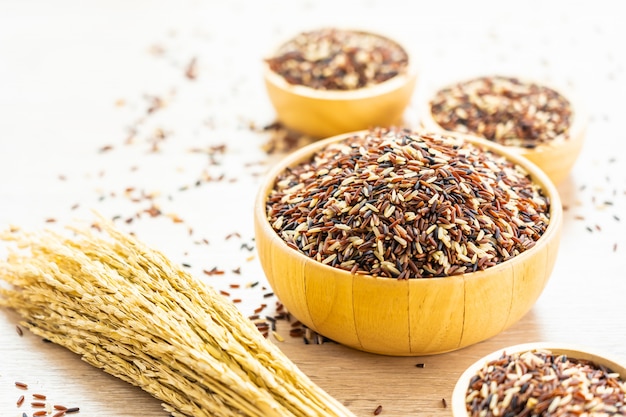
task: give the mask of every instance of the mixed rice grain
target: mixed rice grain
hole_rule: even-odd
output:
[[[352,90],[379,84],[407,71],[409,58],[405,50],[397,43],[385,37],[371,33],[333,28],[324,28],[300,33],[281,46],[272,57],[265,59],[270,69],[285,79],[289,84],[305,86],[320,90]]]
[[[545,349],[539,349],[518,353],[503,353],[500,357],[484,364],[471,379],[466,392],[465,403],[469,416],[476,417],[507,416],[597,416],[626,415],[626,383],[620,375],[605,367],[587,360],[577,359]]]
[[[468,134],[484,138],[506,146],[516,146],[526,148],[534,148],[540,145],[569,139],[573,113],[571,104],[567,98],[552,88],[536,83],[524,81],[514,77],[495,76],[489,77],[484,76],[458,83],[437,91],[429,103],[430,113],[435,122],[446,130]]]
[[[316,153],[312,159],[287,169],[278,176],[266,202],[267,217],[272,227],[290,247],[324,264],[356,273],[403,279],[449,276],[488,268],[514,257],[534,246],[549,224],[550,200],[522,167],[501,156],[453,136],[437,134],[425,134],[398,129],[375,129],[329,145]]]

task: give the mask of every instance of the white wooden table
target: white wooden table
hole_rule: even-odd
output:
[[[288,323],[281,322],[277,331],[287,337],[278,345],[311,378],[360,416],[370,415],[381,404],[383,416],[450,415],[450,409],[443,407],[442,398],[449,400],[454,383],[465,367],[486,353],[514,344],[538,340],[578,343],[626,359],[626,133],[623,129],[626,91],[625,30],[612,3],[601,1],[578,6],[569,2],[527,2],[521,11],[494,1],[423,4],[388,0],[339,3],[332,0],[299,2],[279,0],[261,2],[227,1],[30,1],[3,0],[0,4],[0,229],[15,226],[36,230],[91,218],[93,210],[116,220],[119,227],[135,234],[216,287],[230,293],[246,315],[267,303],[261,314],[272,314],[275,303],[255,254],[251,206],[262,174],[282,154],[265,152],[274,136],[260,128],[273,122],[274,113],[264,92],[259,65],[266,50],[290,33],[322,25],[340,25],[385,30],[414,45],[419,54],[422,86],[477,73],[511,73],[568,82],[587,103],[591,119],[585,148],[570,177],[559,188],[566,210],[562,245],[553,275],[537,304],[520,322],[496,337],[454,353],[422,358],[393,358],[362,353],[335,344],[309,345],[288,337]],[[22,392],[13,385],[16,380],[30,384],[26,394],[45,393],[49,402],[80,407],[80,416],[167,416],[156,399],[84,363],[76,356],[25,331],[21,337],[16,330],[17,316],[0,309],[0,415],[31,415],[30,396],[19,409],[15,404]],[[185,75],[192,61],[198,76],[193,80]],[[412,106],[406,115],[409,123],[416,122]]]

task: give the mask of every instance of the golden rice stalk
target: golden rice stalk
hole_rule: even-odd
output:
[[[8,257],[0,260],[0,278],[10,285],[0,285],[0,305],[13,309],[23,318],[22,324],[38,335],[67,348],[95,367],[141,388],[163,402],[164,408],[174,416],[256,416],[260,417],[311,416],[354,416],[351,412],[310,380],[273,344],[263,337],[250,320],[243,316],[236,306],[211,287],[195,279],[179,266],[173,264],[161,253],[148,247],[132,236],[120,232],[110,222],[100,219],[94,227],[71,227],[71,237],[48,230],[33,234],[15,230],[0,235],[0,239],[10,243]]]

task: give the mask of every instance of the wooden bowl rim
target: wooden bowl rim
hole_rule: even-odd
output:
[[[583,136],[588,124],[589,115],[586,107],[578,92],[560,82],[541,80],[536,77],[526,76],[508,73],[495,73],[491,74],[478,74],[450,80],[438,84],[427,89],[427,92],[420,101],[418,113],[419,118],[418,123],[422,123],[424,130],[430,131],[432,130],[459,133],[445,129],[438,124],[434,119],[430,110],[430,101],[440,90],[451,87],[458,84],[472,81],[482,77],[494,77],[515,78],[524,83],[530,83],[552,89],[568,100],[572,109],[572,120],[568,139],[563,141],[543,143],[534,148],[529,148],[512,145],[502,145],[509,149],[514,149],[518,152],[524,153],[537,152],[542,152],[552,148],[556,148],[572,141],[580,140]],[[480,140],[496,143],[488,139],[475,135],[469,134]]]
[[[511,354],[524,352],[541,349],[549,350],[554,354],[565,354],[570,358],[590,360],[599,365],[605,366],[614,372],[619,373],[621,379],[625,381],[626,375],[626,363],[623,358],[618,358],[612,355],[601,352],[597,349],[581,345],[558,342],[542,341],[544,342],[531,342],[509,346],[492,352],[480,358],[470,365],[461,375],[458,379],[453,389],[452,398],[452,413],[454,417],[468,417],[465,404],[466,392],[470,380],[485,363],[498,358],[504,353]]]
[[[467,135],[463,135],[452,132],[438,133],[448,136],[462,137],[477,146],[487,148],[517,164],[523,167],[535,182],[541,186],[545,194],[550,200],[550,221],[547,228],[533,247],[514,257],[484,270],[442,277],[423,278],[408,278],[409,285],[425,285],[435,283],[440,280],[453,279],[461,280],[470,279],[476,279],[487,272],[496,275],[501,270],[506,270],[517,264],[525,262],[527,258],[548,246],[555,239],[559,237],[562,220],[562,205],[558,191],[553,183],[545,173],[536,165],[524,157],[515,153],[501,145]],[[342,277],[346,279],[373,280],[397,280],[397,278],[375,276],[367,274],[353,274],[348,271],[321,263],[288,246],[286,242],[274,231],[267,218],[266,205],[266,198],[274,184],[275,179],[283,170],[307,159],[316,152],[329,144],[343,140],[353,136],[367,134],[371,130],[361,130],[334,136],[314,142],[295,151],[285,157],[271,168],[266,174],[263,179],[255,200],[255,216],[259,220],[262,231],[285,250],[292,255],[302,264],[314,262],[324,271],[326,276]]]
[[[411,84],[416,79],[418,65],[416,61],[416,53],[406,44],[392,35],[378,31],[361,28],[334,26],[323,26],[321,27],[298,31],[280,41],[263,60],[263,76],[267,82],[287,93],[311,99],[331,101],[348,101],[371,98],[390,93]],[[408,56],[408,65],[406,71],[380,83],[352,90],[322,90],[302,85],[289,84],[282,76],[271,69],[266,59],[274,56],[274,52],[296,36],[303,33],[327,28],[369,34],[388,40],[399,46]]]

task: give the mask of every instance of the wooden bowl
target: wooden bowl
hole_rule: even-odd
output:
[[[311,158],[314,153],[331,143],[361,132],[340,135],[312,143],[292,153],[272,168],[263,182],[256,198],[254,215],[256,244],[262,266],[274,293],[292,315],[312,330],[337,342],[361,350],[385,355],[404,356],[430,355],[455,350],[492,337],[518,321],[533,305],[542,291],[552,271],[558,251],[562,221],[562,208],[558,193],[553,184],[541,170],[524,158],[498,145],[471,138],[467,140],[508,158],[526,169],[533,179],[551,200],[550,222],[544,233],[532,248],[506,261],[482,271],[440,278],[406,279],[385,278],[357,274],[320,263],[290,247],[273,229],[268,220],[265,200],[274,186],[275,178],[286,169]]]
[[[409,58],[407,71],[379,84],[352,90],[322,90],[300,85],[291,85],[279,74],[271,70],[269,65],[264,61],[263,77],[269,98],[276,112],[277,119],[288,128],[313,138],[325,138],[343,133],[366,129],[376,126],[402,126],[404,113],[412,97],[415,88],[417,77],[415,58],[408,48],[393,40],[405,50]],[[389,39],[386,36],[374,34]]]
[[[571,89],[545,82],[535,81],[518,77],[512,77],[524,82],[550,88],[569,101],[572,111],[572,116],[568,139],[564,140],[542,144],[534,148],[507,145],[506,147],[531,161],[541,168],[556,185],[560,183],[568,176],[580,154],[584,141],[588,120],[588,115],[582,102]],[[438,92],[448,87],[461,83],[479,78],[475,77],[433,88],[425,95],[425,99],[419,104],[419,122],[424,129],[431,131],[445,131],[445,129],[435,121],[432,115],[431,101]],[[477,136],[469,131],[469,135]]]
[[[464,371],[458,380],[454,388],[452,396],[452,413],[454,417],[469,417],[466,407],[467,390],[471,379],[485,364],[501,357],[503,353],[510,354],[516,354],[540,350],[548,350],[557,355],[565,354],[570,358],[589,361],[599,366],[603,366],[620,375],[622,381],[626,376],[626,365],[623,360],[621,361],[583,346],[575,346],[561,343],[541,342],[536,343],[528,343],[507,347],[491,353],[478,360]]]

